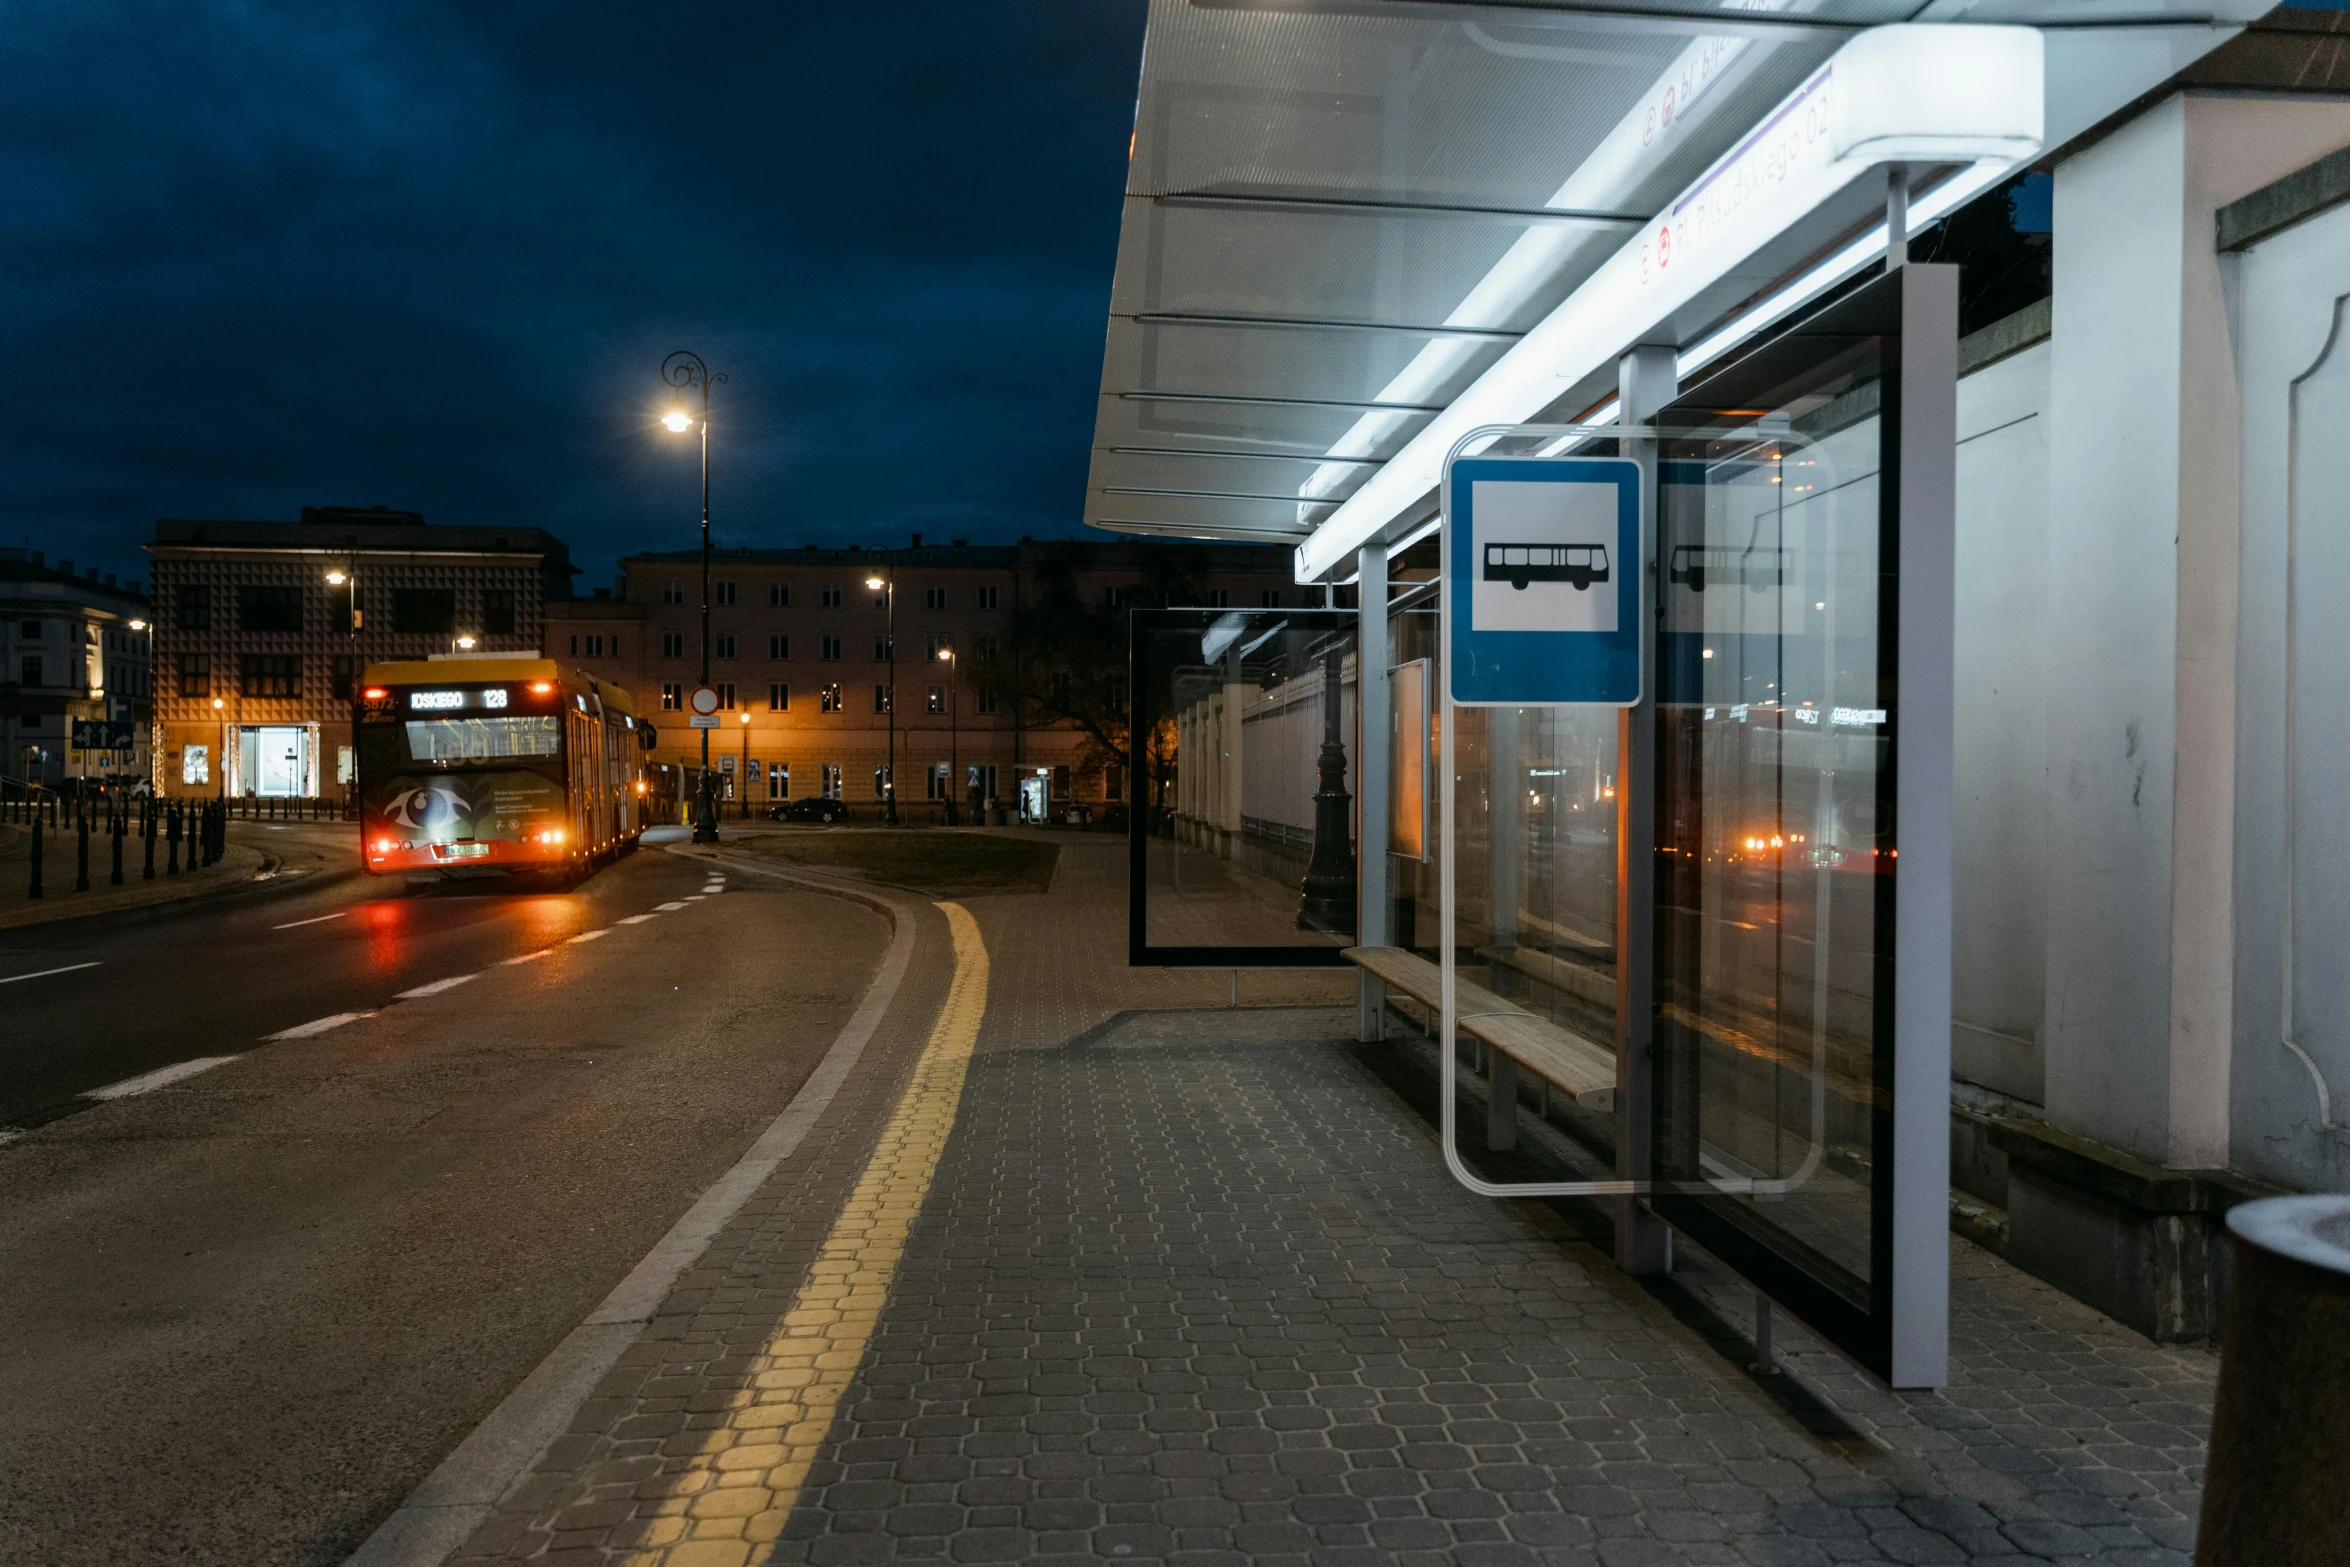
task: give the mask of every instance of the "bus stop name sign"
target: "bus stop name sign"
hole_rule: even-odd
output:
[[[1449,622],[1447,670],[1450,699],[1457,705],[1634,705],[1644,693],[1640,467],[1631,460],[1607,458],[1454,458],[1445,474],[1445,611]]]

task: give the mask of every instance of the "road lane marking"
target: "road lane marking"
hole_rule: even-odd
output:
[[[990,962],[976,922],[959,903],[939,902],[954,936],[955,971],[950,990],[924,1051],[863,1172],[776,1332],[753,1361],[749,1403],[732,1409],[686,1465],[689,1476],[672,1494],[693,1497],[686,1514],[691,1520],[748,1520],[750,1539],[771,1540],[788,1519],[875,1333],[885,1301],[951,1133],[986,1006]],[[647,1567],[662,1556],[657,1548],[628,1556],[631,1567]]]
[[[339,919],[347,916],[349,910],[345,910],[316,917],[273,926],[271,930],[284,930]]]
[[[684,909],[687,905],[682,901],[671,901],[656,905],[656,912],[669,912]]]
[[[272,1042],[303,1039],[316,1036],[374,1014],[359,1012],[347,1012],[320,1018],[263,1037],[265,1042]]]
[[[526,963],[549,957],[553,951],[549,949],[541,949],[504,960],[503,966],[512,966]]]
[[[91,961],[0,978],[0,984],[8,984],[101,966],[102,960]]]
[[[109,1101],[144,1094],[187,1079],[212,1068],[236,1059],[235,1054],[191,1059],[84,1093],[82,1097],[96,1100]]]
[[[704,894],[696,894],[694,895],[687,895],[684,900],[686,902],[699,901],[703,901]]]
[[[882,912],[894,927],[886,952],[858,1007],[791,1101],[736,1163],[713,1183],[617,1287],[440,1464],[349,1559],[344,1567],[439,1567],[463,1545],[517,1478],[533,1469],[598,1385],[642,1333],[675,1284],[801,1143],[831,1105],[896,999],[915,949],[915,910],[892,899],[847,893],[788,873],[759,869],[759,873]]]
[[[619,919],[616,923],[620,925],[632,925],[650,920],[658,917],[658,912],[647,912]]]
[[[581,933],[569,939],[570,944],[582,943],[602,938],[610,933],[608,927]]]
[[[479,977],[478,974],[465,974],[436,981],[398,993],[395,999],[419,999],[445,992]]]

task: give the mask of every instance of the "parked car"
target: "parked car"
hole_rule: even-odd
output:
[[[818,796],[806,796],[770,807],[767,813],[769,819],[777,821],[831,823],[851,819],[851,809],[840,800]]]

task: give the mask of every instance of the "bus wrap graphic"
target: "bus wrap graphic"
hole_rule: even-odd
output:
[[[1482,576],[1488,582],[1506,581],[1515,590],[1523,591],[1533,582],[1564,582],[1579,592],[1610,579],[1609,553],[1605,544],[1543,544],[1489,543],[1484,546]]]

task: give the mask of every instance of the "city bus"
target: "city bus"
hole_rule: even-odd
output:
[[[562,874],[583,871],[634,847],[649,819],[645,759],[655,736],[623,689],[544,658],[498,653],[368,665],[357,696],[357,760],[363,866],[369,874],[544,871]]]

